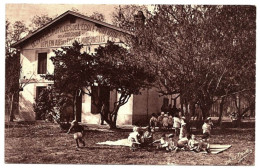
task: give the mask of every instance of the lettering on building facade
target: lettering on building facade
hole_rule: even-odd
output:
[[[30,48],[43,48],[54,47],[67,46],[71,46],[74,41],[77,41],[82,44],[86,45],[102,43],[106,43],[109,39],[109,41],[119,42],[122,38],[122,34],[121,33],[106,27],[98,27],[93,23],[92,23],[85,21],[79,21],[75,23],[71,23],[67,22],[65,24],[51,28],[49,29],[38,38],[34,39],[30,42]]]

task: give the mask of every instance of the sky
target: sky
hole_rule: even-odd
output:
[[[99,4],[28,4],[25,3],[21,4],[6,4],[5,8],[6,10],[6,19],[8,19],[12,24],[16,21],[24,21],[25,24],[28,25],[31,23],[32,18],[36,15],[40,16],[46,14],[51,17],[54,17],[60,15],[65,12],[72,9],[73,8],[75,8],[79,10],[79,12],[86,14],[86,13],[90,15],[94,12],[98,12],[103,14],[105,17],[106,22],[111,23],[111,19],[112,19],[111,15],[114,10],[114,8],[118,6],[119,5],[111,4],[105,4],[107,5]]]

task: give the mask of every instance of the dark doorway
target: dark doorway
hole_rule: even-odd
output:
[[[101,87],[95,86],[91,88],[92,92],[94,98],[91,99],[91,113],[94,114],[99,114],[101,110],[102,105],[105,104],[105,111],[107,111],[103,115],[107,116],[107,113],[109,109],[110,101],[110,91],[109,87]],[[103,120],[102,118],[101,120]]]

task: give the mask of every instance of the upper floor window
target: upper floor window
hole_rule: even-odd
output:
[[[47,72],[47,52],[45,53],[38,53],[38,72],[37,70],[38,74],[46,74]]]

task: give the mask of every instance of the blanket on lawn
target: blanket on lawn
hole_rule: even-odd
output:
[[[113,141],[108,141],[96,143],[99,145],[106,145],[115,146],[113,145],[118,146],[126,146],[130,147],[131,145],[129,141],[127,140],[129,139],[119,139],[121,140]],[[217,154],[226,150],[230,148],[231,146],[231,145],[215,144],[210,144],[210,149],[212,154]],[[203,153],[207,153],[204,151],[200,152]]]

